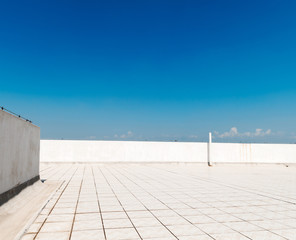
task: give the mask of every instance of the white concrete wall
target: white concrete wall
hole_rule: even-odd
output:
[[[65,140],[41,140],[41,151],[40,160],[43,162],[200,162],[207,163],[207,143],[161,142],[148,142],[126,141],[87,141]],[[229,143],[212,143],[211,148],[211,162],[216,163],[296,163],[296,144],[251,144]]]
[[[0,194],[5,192],[20,184],[21,184],[39,175],[39,160],[40,138],[40,128],[19,118],[1,110],[0,111]]]
[[[258,144],[228,143],[213,143],[211,149],[212,156],[211,160],[218,163],[221,162],[238,163],[236,162],[251,163],[296,163],[296,144]]]
[[[203,162],[207,158],[206,143],[184,143],[178,142],[174,143],[170,142],[148,142],[126,141],[92,141],[48,140],[41,140],[41,153],[40,158],[42,162],[123,162]]]

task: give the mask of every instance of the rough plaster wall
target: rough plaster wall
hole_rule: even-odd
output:
[[[14,187],[31,179],[39,175],[39,160],[40,138],[40,128],[32,124],[1,110],[0,111],[0,194],[9,190]]]

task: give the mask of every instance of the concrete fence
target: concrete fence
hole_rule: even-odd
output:
[[[43,162],[194,162],[207,163],[208,159],[208,143],[171,142],[149,142],[127,141],[87,141],[65,140],[41,140],[41,151],[40,160]],[[296,163],[296,144],[252,144],[230,143],[212,143],[210,150],[210,159],[212,163]]]
[[[39,179],[39,160],[40,138],[40,129],[36,126],[2,110],[0,110],[0,205],[16,194],[22,189],[28,185]]]

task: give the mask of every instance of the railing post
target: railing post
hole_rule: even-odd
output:
[[[211,166],[211,150],[212,136],[211,132],[209,132],[209,136],[208,149],[208,166]]]

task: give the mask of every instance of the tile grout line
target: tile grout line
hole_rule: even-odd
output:
[[[208,233],[199,228],[196,224],[193,224],[190,220],[186,219],[183,215],[180,214],[176,211],[167,205],[162,201],[159,199],[155,197],[157,200],[161,202],[166,206],[173,211],[182,218],[200,230],[211,237],[212,238],[211,234]],[[212,219],[216,222],[223,225],[224,226],[229,228],[245,237],[250,239],[249,237],[234,229],[226,225],[221,222],[218,222],[213,218],[208,215],[201,212],[202,214],[203,215],[208,217]],[[166,194],[172,197],[176,200],[184,204],[193,209],[194,209],[198,210],[196,208],[192,208],[191,206],[186,203],[183,202],[179,200],[173,196],[167,193]],[[195,198],[183,192],[181,193],[185,194],[190,197],[195,199]],[[143,181],[148,184],[151,185],[149,182],[142,180]],[[211,206],[209,207],[213,208],[218,209],[215,207]],[[242,222],[246,222],[246,221],[242,219],[241,218]],[[223,211],[224,213],[228,214],[228,213]],[[130,174],[129,172],[126,173]],[[145,191],[148,193],[150,192]],[[232,214],[229,215],[233,216]],[[263,228],[262,231],[264,230]],[[219,210],[221,211],[223,210]]]
[[[93,166],[91,166],[92,174],[93,179],[96,193],[98,206],[99,210],[102,223],[103,231],[105,240],[107,240],[105,229],[104,224],[102,213],[99,199],[97,188],[95,177],[94,178]]]
[[[93,186],[88,187],[88,182],[91,186],[90,169],[92,170],[92,176],[105,239],[107,240],[106,230],[104,224],[104,209],[108,212],[119,212],[127,224],[126,215],[139,237],[143,239],[135,225],[138,215],[142,218],[150,218],[148,214],[160,223],[155,222],[155,226],[164,227],[176,238],[207,236],[213,239],[220,239],[220,234],[232,234],[226,230],[222,233],[223,225],[233,230],[233,235],[227,235],[235,237],[237,233],[248,239],[253,239],[253,233],[255,238],[265,233],[276,238],[288,239],[293,229],[292,224],[287,224],[296,217],[287,212],[296,210],[293,204],[266,196],[250,191],[246,181],[238,182],[247,188],[227,185],[228,181],[220,181],[211,178],[207,179],[205,175],[199,174],[195,177],[190,168],[185,168],[178,171],[174,166],[162,169],[161,166],[140,165],[135,168],[131,168],[131,164],[122,164],[117,167],[111,164],[102,166],[95,164],[88,165],[84,163],[75,168],[75,164],[68,168],[68,164],[63,165],[61,169],[52,174],[54,170],[51,166],[44,170],[43,174],[50,174],[50,178],[57,180],[64,179],[51,197],[52,201],[46,203],[42,209],[46,208],[41,216],[39,212],[37,217],[41,217],[38,221],[38,225],[34,226],[34,231],[38,229],[37,233],[31,232],[33,239],[46,236],[42,230],[53,210],[62,207],[56,205],[72,196],[72,202],[78,196],[73,217],[71,210],[72,225],[71,229],[63,232],[68,232],[67,237],[71,239],[75,223],[76,215],[80,213],[79,200],[87,198],[91,192],[95,201]],[[198,227],[198,218],[187,219],[187,215],[190,216],[190,209],[196,209],[196,215],[208,217],[208,219],[201,219],[201,223],[212,223],[211,219],[222,226],[217,233],[214,225],[205,226],[207,231],[214,231],[209,234]],[[165,216],[158,213],[165,207],[176,214],[176,221],[170,221],[165,225],[157,218]],[[192,234],[186,231],[179,235],[172,233],[168,227],[181,225],[188,226],[188,231],[192,229]],[[124,226],[119,222],[111,226],[108,230],[130,228],[130,224]],[[194,234],[195,230],[185,223],[182,219],[199,229],[200,233]],[[142,212],[148,215],[135,214],[135,223],[134,225],[132,212]],[[148,219],[145,225],[137,226],[141,228],[150,227]],[[234,225],[234,230],[230,225],[236,222],[240,222],[242,224]],[[114,204],[108,203],[108,198],[113,198]],[[259,230],[243,223],[251,224],[261,229]],[[158,236],[147,235],[152,239]],[[117,210],[120,205],[123,210]],[[163,205],[158,207],[158,202]],[[174,233],[176,228],[171,228]],[[114,203],[117,198],[118,204]],[[139,203],[146,208],[140,207]],[[269,221],[264,223],[259,221]],[[106,204],[107,209],[103,208]],[[217,175],[222,177],[225,175]],[[94,204],[94,212],[96,207]]]
[[[215,238],[212,237],[207,233],[206,232],[199,228],[188,220],[181,215],[173,209],[160,200],[149,192],[133,181],[132,180],[121,173],[119,171],[119,174],[123,175],[125,177],[130,181],[138,186],[151,196],[160,202],[164,205],[169,209],[176,213],[176,214],[180,216],[189,223],[201,231],[205,234],[213,239]],[[157,218],[149,209],[147,209],[151,214]],[[178,239],[173,233],[172,234]],[[167,228],[163,223],[162,224]],[[170,229],[169,231],[171,232]]]
[[[101,173],[105,179],[111,190],[115,196],[117,200],[121,206],[125,213],[131,223],[133,227],[137,233],[141,240],[143,240],[143,239],[139,233],[137,229],[132,221],[124,208],[121,202],[118,198],[115,192],[114,191],[114,190],[110,184],[108,180],[102,171],[99,166],[98,167],[101,172]]]
[[[276,197],[282,197],[280,196],[272,197],[274,196],[267,196],[271,194],[266,195],[258,193],[259,192],[254,192],[253,190],[243,189],[242,187],[229,185],[224,183],[218,183],[217,181],[209,179],[210,180],[205,179],[201,177],[191,176],[193,175],[185,176],[184,175],[174,172],[175,171],[162,170],[164,169],[153,167],[155,168],[163,171],[168,172],[172,174],[178,175],[183,177],[186,178],[196,179],[202,181],[209,182],[213,184],[222,186],[238,190],[245,192],[247,192],[256,195],[261,196],[275,200],[287,203],[294,205],[296,205],[296,203],[284,200],[277,198]],[[292,199],[294,200],[293,197]]]
[[[143,202],[139,200],[138,197],[133,194],[131,190],[130,192],[130,189],[125,186],[113,173],[111,173],[113,177],[117,179],[117,181],[121,183],[121,185],[125,187],[140,203],[145,207],[147,211],[151,213],[151,215],[153,215],[155,219],[157,219],[162,226],[177,239],[179,238],[166,226],[166,225],[162,223],[160,219],[156,216],[155,215],[154,213],[149,210],[151,209],[148,209],[144,203],[141,203]],[[110,172],[110,171],[108,168],[107,170]]]
[[[77,170],[77,168],[72,175],[70,179],[60,194],[58,198],[48,214],[47,215],[43,222],[42,223],[40,227],[36,233],[33,239],[34,240],[35,240],[40,231],[45,223],[48,217],[49,216],[56,205],[59,199],[60,199],[66,188],[75,174]],[[61,188],[64,182],[63,182],[57,191]]]
[[[69,236],[69,240],[71,239],[73,229],[75,221],[76,214],[78,206],[80,195],[81,191],[84,178],[84,175],[86,166],[84,165],[83,173],[81,181],[78,195],[75,209],[74,214],[74,215],[71,228]]]
[[[239,217],[234,215],[231,213],[226,212],[213,206],[209,205],[212,208],[214,208],[223,212],[226,214],[230,215],[241,220],[242,221],[234,221],[237,222],[243,222],[248,223],[252,225],[254,225],[262,229],[262,230],[259,231],[266,231],[277,235],[279,235],[273,232],[268,229],[262,227],[252,223],[249,221],[243,219]],[[221,224],[225,226],[242,235],[248,238],[250,238],[249,237],[239,231],[228,226],[224,223],[222,222],[218,222]],[[202,214],[212,219],[217,222],[214,218],[209,215],[205,214]],[[185,194],[190,197],[195,199],[195,197],[193,197],[188,194],[183,192]],[[143,180],[145,182],[150,185],[152,185],[151,184]],[[189,205],[183,202],[183,204],[185,204],[190,207]],[[175,198],[176,200],[181,201],[179,200]],[[263,219],[262,221],[264,221]],[[250,232],[252,232],[251,230]]]
[[[238,217],[232,214],[219,209],[218,210],[225,212],[223,213],[225,213],[235,217],[241,220],[240,222],[250,223],[248,224],[254,225],[262,229],[262,230],[259,231],[266,231],[272,233],[281,237],[283,236],[277,235],[279,234],[273,232],[268,229],[264,228],[252,223],[251,222]],[[222,222],[221,223],[221,224],[232,229],[233,231],[237,232],[242,235],[248,238],[250,238],[239,231],[232,228],[226,225]],[[204,214],[202,214],[207,216],[207,217],[211,218],[216,221],[215,219],[208,215]],[[217,209],[216,207],[211,206],[209,207]],[[191,197],[191,196],[186,193],[185,194],[190,197]],[[254,214],[258,216],[259,216],[261,215],[257,215],[258,214],[252,213]],[[151,185],[150,183],[146,182],[146,183]],[[192,198],[196,199],[194,197],[192,197]],[[255,194],[253,193],[252,193],[250,194]],[[190,207],[189,204],[188,206]],[[262,221],[264,221],[263,219]],[[237,222],[239,222],[238,220]],[[250,232],[252,232],[251,230]]]

